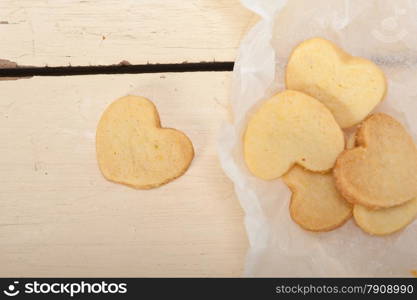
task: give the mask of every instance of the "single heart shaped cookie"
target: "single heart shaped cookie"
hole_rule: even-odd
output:
[[[363,120],[384,97],[386,92],[386,80],[382,71],[371,61],[361,58],[351,56],[331,42],[321,38],[315,38],[304,41],[293,50],[286,69],[286,88],[303,92],[317,99],[327,106],[332,113],[339,124],[343,128],[347,128],[357,124]]]
[[[417,197],[401,205],[393,207],[374,210],[361,205],[354,205],[353,213],[355,221],[358,225],[361,228],[366,232],[373,235],[387,235],[398,231],[404,228],[413,221],[417,214]]]
[[[161,128],[158,112],[153,103],[146,98],[135,96],[127,96],[114,101],[104,112],[97,127],[96,144],[97,157],[100,169],[106,179],[140,189],[148,189],[160,186],[184,174],[193,159],[194,153],[192,144],[188,137],[178,130],[167,128]]]
[[[304,169],[298,166],[295,166],[282,177],[284,181],[292,191],[290,207],[290,213],[293,220],[302,227],[307,230],[316,231],[330,231],[344,224],[352,215],[352,205],[343,198],[336,189],[333,176],[330,172],[325,174],[315,173]]]
[[[417,149],[411,137],[400,123],[386,114],[379,113],[370,116],[362,123],[356,134],[356,147],[341,154],[337,160],[334,170],[337,188],[346,199],[353,203],[363,205],[370,208],[386,208],[402,204],[417,196]]]
[[[343,133],[329,110],[317,100],[305,94],[295,91],[286,90],[277,94],[262,104],[249,120],[244,137],[244,158],[249,169],[255,176],[268,180],[278,178],[288,171],[294,164],[298,164],[312,171],[321,172],[331,170],[338,156],[344,150],[344,138]]]

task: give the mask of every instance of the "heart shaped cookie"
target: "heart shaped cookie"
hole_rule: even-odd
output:
[[[298,164],[312,171],[321,172],[331,170],[338,156],[344,150],[344,138],[343,133],[329,110],[321,103],[308,95],[295,91],[286,90],[277,94],[263,103],[260,107],[250,118],[244,136],[244,158],[249,169],[255,176],[268,180],[278,178],[288,171],[294,164]]]
[[[351,56],[331,42],[321,38],[315,38],[304,41],[293,50],[286,69],[286,88],[303,92],[315,98],[325,104],[332,113],[339,124],[343,128],[347,128],[355,125],[362,121],[384,97],[386,92],[386,80],[382,71],[371,61],[361,58]]]
[[[345,198],[353,203],[363,205],[370,208],[386,208],[402,204],[417,196],[417,149],[411,137],[400,123],[386,114],[379,113],[370,116],[362,123],[356,134],[356,147],[341,154],[337,160],[334,172],[337,188]]]
[[[98,124],[96,136],[96,145],[97,157],[100,169],[106,179],[140,189],[148,189],[160,186],[184,174],[193,159],[194,153],[192,144],[188,137],[178,130],[167,128],[161,128],[158,112],[153,103],[146,98],[135,96],[126,96],[115,101],[105,110]]]
[[[393,207],[375,210],[361,205],[354,205],[353,213],[355,221],[358,225],[361,228],[366,232],[373,235],[387,235],[401,230],[413,221],[417,214],[417,197],[401,205]]]
[[[290,213],[293,220],[303,228],[312,231],[330,231],[344,224],[352,215],[352,205],[348,202],[340,195],[335,186],[334,179],[331,172],[324,174],[311,172],[296,165],[282,177],[284,181],[292,191],[290,207]]]

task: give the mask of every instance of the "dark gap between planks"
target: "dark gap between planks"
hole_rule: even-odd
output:
[[[61,76],[84,75],[109,74],[131,74],[154,73],[185,72],[208,72],[231,71],[233,70],[234,62],[210,62],[186,63],[160,64],[149,64],[127,65],[92,66],[78,66],[44,67],[31,67],[25,66],[14,68],[0,68],[0,77],[20,77],[43,76]]]

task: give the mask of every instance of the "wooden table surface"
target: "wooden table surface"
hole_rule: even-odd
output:
[[[196,73],[172,73],[34,77],[0,82],[0,276],[238,276],[242,274],[248,244],[243,222],[243,212],[235,195],[232,184],[222,171],[216,154],[216,138],[222,122],[227,119],[231,72],[200,72]],[[80,1],[0,0],[0,58],[3,66],[88,66],[117,64],[124,60],[132,64],[227,61],[234,61],[240,40],[257,18],[239,4],[239,0],[86,0]],[[158,189],[142,191],[107,182],[99,171],[95,156],[95,130],[99,117],[109,103],[125,94],[138,94],[152,99],[158,107],[163,125],[180,129],[190,137],[195,147],[196,156],[188,172],[177,180]]]

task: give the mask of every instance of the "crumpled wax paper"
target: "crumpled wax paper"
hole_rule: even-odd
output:
[[[331,40],[353,55],[371,59],[383,69],[388,79],[388,95],[376,110],[389,113],[405,125],[416,140],[417,122],[417,1],[409,0],[345,0],[241,0],[246,7],[260,15],[261,19],[246,36],[241,44],[234,70],[231,104],[234,122],[225,124],[221,131],[218,150],[222,166],[234,184],[236,193],[245,213],[245,223],[250,244],[247,256],[244,276],[412,276],[412,272],[417,269],[417,221],[398,233],[384,237],[370,236],[357,227],[352,219],[336,230],[325,233],[314,233],[303,230],[290,219],[289,210],[290,192],[281,180],[265,181],[256,178],[249,173],[242,156],[242,136],[249,116],[262,101],[284,88],[284,71],[291,49],[305,39],[318,36]]]

